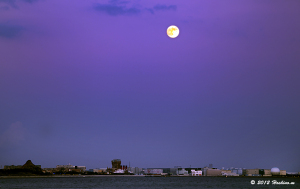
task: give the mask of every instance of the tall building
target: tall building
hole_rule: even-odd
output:
[[[111,161],[113,170],[114,168],[117,169],[121,169],[121,160],[119,159],[114,159]]]

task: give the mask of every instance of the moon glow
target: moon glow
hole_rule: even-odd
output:
[[[167,35],[171,38],[176,38],[179,34],[179,30],[177,26],[173,25],[172,25],[168,27],[167,31]]]

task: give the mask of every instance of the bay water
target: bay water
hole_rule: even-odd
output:
[[[190,188],[241,188],[279,188],[300,188],[300,178],[288,178],[290,177],[277,178],[267,177],[269,178],[257,177],[182,177],[155,177],[133,176],[64,176],[60,177],[0,177],[0,189],[8,188],[9,189],[39,189],[43,188],[52,189],[59,189],[64,188],[69,189],[90,188],[88,189],[105,188],[123,188],[146,189],[150,188],[165,189]]]

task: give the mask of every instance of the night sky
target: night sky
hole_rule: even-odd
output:
[[[87,169],[105,167],[111,167],[111,160],[117,158],[122,160],[122,164],[138,167],[204,167],[211,163],[218,168],[225,167],[256,168],[270,169],[274,167],[289,171],[300,171],[300,0],[217,1],[211,0],[196,1],[170,0],[134,0],[130,1],[116,0],[109,1],[91,0],[0,0],[0,165],[23,165],[28,159],[44,168],[63,164],[84,165]],[[166,31],[170,25],[176,25],[180,31],[179,37],[173,39],[168,37]]]

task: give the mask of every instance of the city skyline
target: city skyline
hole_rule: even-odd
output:
[[[114,173],[118,174],[121,173],[132,174],[131,170],[141,170],[137,172],[141,172],[143,170],[154,170],[153,174],[168,173],[172,172],[175,170],[179,171],[180,170],[187,171],[184,169],[193,170],[200,170],[204,171],[205,175],[204,176],[248,176],[258,176],[260,173],[260,176],[275,176],[279,174],[279,172],[281,176],[299,176],[300,172],[290,172],[285,170],[281,170],[277,167],[273,167],[272,169],[252,168],[250,169],[233,167],[229,167],[225,168],[226,167],[218,168],[214,167],[212,163],[207,166],[197,167],[191,167],[174,166],[174,168],[168,167],[145,167],[141,168],[137,167],[131,167],[129,161],[129,165],[122,163],[121,159],[112,159],[111,162],[111,166],[104,167],[100,167],[89,169],[83,165],[72,165],[71,163],[62,165],[57,165],[54,167],[42,167],[42,165],[37,165],[33,164],[31,160],[27,160],[24,165],[5,165],[4,168],[0,167],[1,171],[3,169],[7,171],[10,170],[17,170],[20,172],[25,169],[38,169],[46,173],[57,174],[55,173],[61,174],[62,172],[70,174],[77,172],[78,173],[84,173],[91,172],[105,174],[110,174]],[[216,174],[206,175],[206,170],[215,170]],[[124,171],[126,170],[128,172],[121,172],[122,170]],[[200,174],[199,176],[202,176],[202,171]],[[154,171],[159,170],[158,173]],[[178,172],[174,174],[180,174]],[[224,175],[222,174],[222,170],[224,174]],[[182,172],[181,174],[186,174]],[[271,173],[274,172],[274,175]],[[194,175],[192,176],[196,176],[198,175]],[[9,174],[9,172],[6,173]]]
[[[277,167],[283,170],[300,172],[299,152],[300,144],[300,95],[300,52],[300,13],[298,9],[300,2],[296,0],[284,1],[204,1],[156,0],[148,1],[96,0],[90,1],[26,0],[0,1],[0,165],[22,164],[30,158],[34,163],[48,167],[70,163],[79,165],[83,162],[88,167],[109,166],[111,158],[119,158],[135,167],[172,167],[178,165],[184,167],[200,167],[213,163],[215,167],[268,168]],[[181,32],[177,38],[169,38],[166,32],[170,25],[176,25]]]

